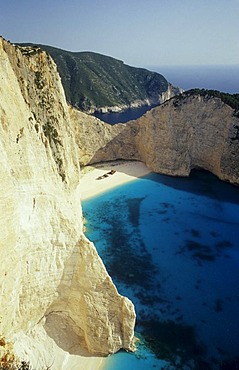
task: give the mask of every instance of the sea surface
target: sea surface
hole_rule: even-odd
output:
[[[131,354],[122,351],[108,358],[105,370],[195,369],[200,370],[213,369],[232,370],[239,369],[239,188],[220,181],[214,176],[206,172],[193,171],[189,178],[175,178],[157,174],[151,174],[82,202],[88,238],[93,241],[120,293],[127,296],[134,302],[137,316],[136,335],[139,339],[136,354]]]
[[[181,87],[182,89],[187,90],[194,88],[200,88],[218,90],[222,92],[228,93],[232,94],[239,93],[239,64],[237,65],[216,65],[186,66],[159,66],[149,67],[150,70],[157,72],[161,74],[171,83],[175,86]]]
[[[96,113],[93,115],[103,121],[112,125],[119,123],[125,123],[129,121],[137,119],[143,115],[143,114],[152,109],[152,107],[147,106],[143,106],[143,107],[132,109],[128,109],[125,111],[118,113]]]
[[[160,73],[171,83],[175,86],[182,88],[184,90],[188,90],[194,88],[200,88],[216,90],[232,94],[239,93],[239,65],[217,65],[215,66],[211,65],[209,66],[148,66],[147,69]],[[147,106],[136,109],[129,109],[121,113],[117,113],[95,114],[96,117],[110,124],[125,123],[128,121],[136,119],[143,115],[144,113],[152,108]]]

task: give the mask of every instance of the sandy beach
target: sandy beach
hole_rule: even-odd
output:
[[[105,358],[95,357],[84,357],[86,358],[79,356],[70,356],[72,357],[68,360],[70,361],[66,363],[65,369],[74,370],[80,370],[78,369],[87,370],[104,370]]]
[[[151,172],[144,163],[137,161],[117,161],[115,162],[111,162],[103,163],[92,166],[88,166],[83,169],[79,187],[82,200],[95,196],[101,193],[109,190],[115,187],[126,183],[134,180],[138,178],[146,175]]]

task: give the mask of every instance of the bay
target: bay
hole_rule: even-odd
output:
[[[238,313],[239,309],[239,245],[238,241],[239,219],[239,188],[220,181],[211,174],[204,172],[193,172],[189,178],[174,178],[154,173],[96,197],[82,202],[84,215],[87,221],[86,225],[87,235],[94,243],[120,293],[129,297],[135,304],[137,316],[136,334],[140,339],[138,343],[138,350],[135,354],[119,353],[107,359],[106,370],[163,369],[167,363],[172,369],[229,369],[233,364],[238,367],[239,329]]]
[[[149,110],[153,108],[155,106],[143,106],[139,108],[134,108],[128,109],[122,112],[116,113],[95,113],[94,116],[105,122],[113,125],[119,123],[125,123],[129,121],[137,119],[140,117]]]

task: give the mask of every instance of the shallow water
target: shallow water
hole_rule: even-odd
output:
[[[150,175],[83,202],[83,209],[87,222],[87,235],[94,243],[120,293],[129,297],[135,304],[137,316],[136,332],[140,335],[139,350],[134,355],[121,352],[107,359],[107,370],[144,369],[163,369],[166,363],[171,364],[170,368],[197,369],[229,369],[229,361],[233,362],[239,355],[239,322],[238,318],[239,306],[239,244],[237,234],[239,230],[239,189],[231,185],[218,181],[214,176],[204,172],[194,172],[190,178],[173,178],[156,174]]]

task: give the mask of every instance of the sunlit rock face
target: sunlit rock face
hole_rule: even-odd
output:
[[[196,94],[192,95],[185,94],[173,98],[161,105],[149,111],[143,116],[137,120],[122,124],[111,126],[86,115],[78,117],[78,113],[73,114],[77,132],[76,138],[79,145],[79,149],[82,154],[82,164],[94,163],[108,160],[125,159],[142,160],[152,171],[175,176],[188,176],[192,169],[198,168],[208,170],[223,180],[238,184],[239,180],[239,119],[231,107],[218,98]]]
[[[83,220],[78,187],[80,174],[79,161],[79,151],[60,79],[53,61],[45,52],[35,48],[25,48],[15,47],[0,37],[0,143],[1,147],[0,166],[0,200],[1,214],[0,218],[1,298],[0,336],[5,342],[12,343],[11,350],[17,356],[30,361],[34,369],[41,369],[52,364],[51,369],[63,369],[64,358],[70,354],[106,355],[122,348],[132,351],[135,316],[134,307],[128,299],[119,295],[93,245],[83,235]],[[1,357],[10,348],[1,344],[0,351]]]
[[[239,123],[239,119],[234,115],[234,110],[229,106],[222,102],[220,98],[206,97],[198,95],[193,95],[180,98],[181,99],[174,98],[161,106],[151,111],[139,120],[140,128],[140,133],[137,144],[143,160],[153,171],[171,175],[184,176],[188,176],[191,170],[195,168],[199,168],[207,170],[215,174],[221,179],[235,183],[239,183],[239,164],[238,166],[239,152],[237,134],[237,128]]]

